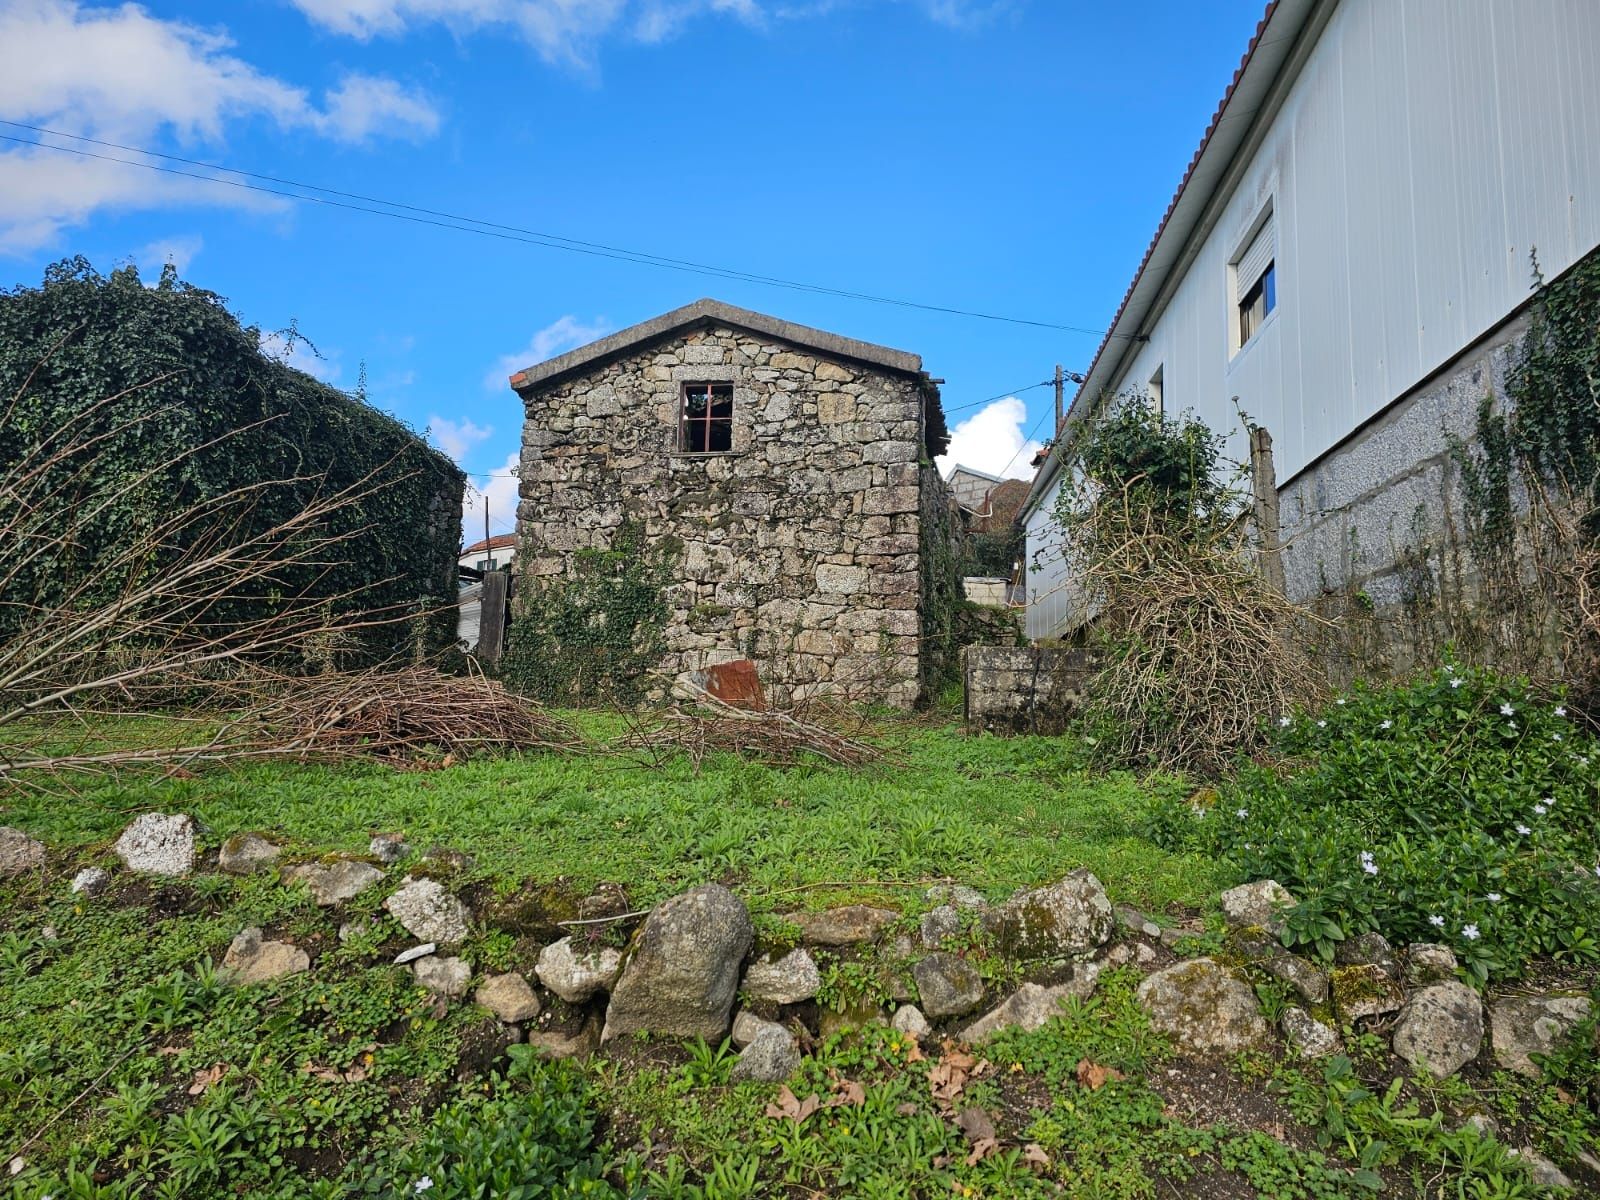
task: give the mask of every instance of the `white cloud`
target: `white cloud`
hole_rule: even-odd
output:
[[[432,134],[440,117],[426,97],[389,79],[350,74],[317,103],[305,89],[264,73],[234,54],[227,34],[179,20],[164,20],[131,2],[117,7],[88,7],[75,0],[0,0],[0,117],[123,143],[147,144],[168,131],[186,142],[219,142],[232,123],[264,119],[286,130],[306,130],[337,141],[355,143],[377,136]],[[246,192],[45,149],[15,148],[0,152],[0,252],[23,253],[48,243],[103,208],[153,208],[176,204],[207,204],[260,209],[281,208],[283,202]]]
[[[1023,432],[1027,414],[1025,405],[1017,397],[1005,397],[986,406],[953,427],[947,454],[936,459],[937,468],[945,475],[957,465],[1008,478],[1032,478],[1031,460],[1041,447],[1039,442],[1027,438]]]
[[[438,131],[440,115],[427,99],[388,78],[353,73],[345,76],[338,87],[326,92],[324,111],[316,116],[313,126],[326,135],[341,142],[359,143],[386,131],[413,137],[431,136]]]
[[[587,322],[572,315],[565,315],[533,334],[526,348],[500,357],[484,376],[484,389],[490,391],[502,391],[507,388],[510,375],[529,366],[542,362],[563,352],[588,343],[611,331],[611,325],[603,317]]]
[[[185,274],[190,264],[203,248],[203,238],[196,234],[165,238],[152,242],[134,252],[133,258],[143,280],[148,284],[155,284],[167,263],[172,264],[181,277]]]
[[[520,464],[520,453],[513,450],[489,477],[469,477],[463,509],[463,528],[464,544],[471,544],[484,538],[484,500],[488,502],[491,533],[513,532],[515,526],[519,481],[515,476]]]
[[[441,24],[459,36],[478,31],[503,31],[518,36],[547,60],[583,63],[589,59],[594,45],[605,35],[624,30],[645,41],[656,41],[671,34],[684,22],[701,13],[729,13],[752,20],[760,19],[756,0],[290,0],[310,21],[336,33],[361,39],[400,35],[420,25]]]
[[[324,382],[331,383],[339,377],[342,369],[336,360],[337,354],[320,354],[304,336],[297,336],[291,339],[282,332],[265,332],[260,335],[260,345],[263,353],[289,366],[302,371]]]
[[[964,30],[976,28],[1020,7],[1020,0],[914,0],[917,5],[929,19],[952,28]]]
[[[459,465],[463,464],[470,451],[493,434],[493,427],[488,425],[478,425],[468,418],[457,421],[431,414],[427,421],[427,431],[435,445]]]
[[[417,27],[439,23],[460,37],[473,32],[505,32],[519,37],[547,61],[583,65],[591,62],[596,46],[606,37],[622,35],[650,44],[672,38],[684,25],[701,16],[731,17],[753,27],[765,25],[769,19],[788,20],[822,16],[839,6],[841,0],[810,0],[799,4],[775,0],[290,0],[310,21],[329,31],[363,40],[381,36],[400,36]],[[956,28],[972,28],[1017,4],[1021,0],[907,0],[927,18]]]

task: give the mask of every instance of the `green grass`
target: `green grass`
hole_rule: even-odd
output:
[[[822,764],[780,769],[719,755],[696,772],[684,757],[649,768],[616,756],[540,754],[467,763],[436,771],[399,771],[372,764],[325,766],[274,763],[205,771],[190,779],[134,778],[63,793],[18,794],[0,804],[0,818],[55,846],[99,850],[140,810],[182,811],[196,817],[207,845],[244,830],[270,831],[311,852],[363,851],[372,832],[402,829],[415,846],[445,843],[476,856],[479,872],[504,881],[572,879],[578,888],[604,880],[622,883],[642,906],[709,879],[729,882],[757,912],[865,898],[896,905],[921,902],[916,890],[888,885],[949,878],[977,887],[995,899],[1084,865],[1098,873],[1114,899],[1152,909],[1205,906],[1227,880],[1213,856],[1157,850],[1140,835],[1141,812],[1150,787],[1129,776],[1095,777],[1081,770],[1058,740],[969,738],[949,729],[915,729],[906,734],[895,761],[859,771]]]
[[[781,770],[728,758],[640,767],[608,754],[534,755],[422,771],[271,764],[165,779],[150,773],[68,792],[20,791],[0,801],[0,822],[19,826],[55,847],[51,873],[0,882],[0,1161],[24,1160],[0,1190],[10,1200],[120,1200],[235,1195],[314,1200],[356,1196],[630,1200],[730,1200],[838,1195],[871,1200],[1056,1196],[1142,1200],[1187,1193],[1295,1200],[1364,1200],[1381,1174],[1391,1191],[1516,1200],[1535,1194],[1500,1146],[1454,1127],[1484,1100],[1463,1082],[1393,1081],[1388,1054],[1359,1055],[1342,1076],[1261,1060],[1236,1069],[1261,1106],[1253,1124],[1185,1117],[1165,1099],[1184,1063],[1181,1048],[1154,1034],[1134,997],[1135,973],[1108,970],[1095,995],[1036,1032],[1005,1034],[984,1050],[996,1067],[974,1072],[959,1095],[940,1098],[932,1076],[948,1048],[920,1057],[907,1039],[879,1027],[819,1040],[790,1086],[831,1100],[799,1124],[767,1110],[782,1095],[772,1086],[730,1083],[726,1049],[627,1039],[581,1068],[541,1062],[525,1046],[503,1055],[497,1025],[469,1001],[438,1005],[390,958],[407,941],[381,912],[382,886],[331,912],[269,875],[241,879],[210,874],[165,883],[119,876],[110,894],[90,900],[68,894],[61,876],[99,858],[132,814],[153,808],[196,815],[208,848],[241,829],[275,830],[301,855],[365,849],[370,832],[401,828],[418,848],[440,841],[478,858],[467,882],[619,881],[641,907],[707,878],[731,883],[758,913],[866,897],[920,911],[922,882],[952,877],[996,897],[1087,864],[1116,898],[1153,910],[1207,907],[1231,876],[1215,857],[1159,850],[1143,837],[1152,800],[1180,788],[1176,781],[1086,775],[1060,740],[967,738],[949,729],[902,727],[896,761],[862,771],[819,764]],[[1594,1137],[1593,1119],[1556,1082],[1495,1079],[1495,1110],[1534,1143],[1566,1160]],[[215,969],[233,935],[254,924],[311,952],[311,972],[244,989],[228,986]],[[530,970],[539,946],[498,927],[475,936],[464,951],[480,970]],[[840,1003],[884,987],[872,964],[818,954]],[[957,1118],[981,1108],[1000,1138],[992,1152],[975,1153]],[[163,738],[172,730],[146,723],[96,728],[99,746]],[[1097,1088],[1078,1076],[1081,1059],[1121,1073]],[[378,917],[368,932],[341,942],[339,922]],[[1581,1091],[1593,1068],[1575,1060],[1560,1078]],[[590,734],[615,733],[617,722],[585,718]],[[1218,1086],[1206,1067],[1187,1087]]]

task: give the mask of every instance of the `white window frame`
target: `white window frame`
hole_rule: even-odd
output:
[[[1238,241],[1228,264],[1230,357],[1234,356],[1254,342],[1268,326],[1278,310],[1277,291],[1279,260],[1274,199],[1269,196],[1247,227],[1245,234]],[[1248,338],[1243,335],[1242,303],[1269,272],[1274,276],[1269,298],[1272,303]]]

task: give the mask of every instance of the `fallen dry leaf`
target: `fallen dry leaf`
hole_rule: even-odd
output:
[[[897,1115],[906,1116],[910,1116],[914,1115],[919,1111],[919,1107],[916,1103],[907,1101],[900,1104],[896,1107],[895,1111]]]
[[[198,1096],[222,1079],[227,1067],[220,1063],[208,1068],[202,1069],[195,1072],[192,1083],[187,1090],[187,1095]]]
[[[1125,1078],[1124,1074],[1112,1068],[1097,1064],[1085,1058],[1080,1060],[1076,1067],[1076,1078],[1079,1085],[1091,1091],[1097,1090],[1105,1085],[1108,1081],[1121,1080]]]
[[[788,1086],[784,1085],[780,1089],[777,1101],[766,1106],[765,1115],[770,1118],[790,1119],[797,1126],[819,1109],[820,1103],[819,1097],[813,1093],[803,1101],[798,1100]]]
[[[828,1102],[828,1107],[848,1106],[859,1107],[864,1106],[866,1097],[864,1086],[858,1082],[845,1079],[836,1080],[834,1087],[835,1094]]]
[[[1024,1146],[1022,1156],[1024,1161],[1034,1168],[1041,1171],[1047,1169],[1051,1161],[1049,1155],[1039,1144],[1030,1142]]]
[[[997,1150],[998,1144],[995,1138],[983,1138],[973,1143],[972,1148],[965,1160],[967,1166],[972,1166],[977,1164]]]

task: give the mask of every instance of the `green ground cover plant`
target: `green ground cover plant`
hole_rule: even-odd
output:
[[[708,879],[729,882],[757,912],[832,904],[855,896],[896,907],[921,900],[920,882],[952,878],[1001,900],[1017,887],[1055,879],[1078,865],[1093,868],[1116,899],[1160,912],[1172,904],[1195,909],[1213,897],[1224,875],[1206,854],[1157,850],[1141,835],[1140,814],[1146,790],[1177,784],[1089,774],[1060,740],[967,738],[950,729],[915,728],[900,738],[894,761],[858,771],[824,764],[781,769],[718,754],[697,769],[682,757],[650,768],[612,754],[540,755],[476,760],[440,770],[400,772],[375,764],[239,766],[178,779],[155,774],[10,796],[0,808],[0,818],[54,845],[92,847],[110,844],[135,810],[190,812],[212,845],[242,830],[271,831],[318,852],[364,851],[372,833],[400,828],[419,847],[441,842],[470,852],[477,875],[503,886],[568,877],[578,889],[603,881],[621,883],[641,908]],[[589,731],[602,735],[619,724],[614,718],[586,721]]]
[[[1319,711],[1269,716],[1280,763],[1246,767],[1234,781],[1192,802],[1167,795],[1153,802],[1150,828],[1154,841],[1173,850],[1209,852],[1228,859],[1244,879],[1276,878],[1300,901],[1287,915],[1284,942],[1327,957],[1337,942],[1369,930],[1380,930],[1392,943],[1439,942],[1452,947],[1473,981],[1519,976],[1536,959],[1591,966],[1600,958],[1600,743],[1561,704],[1533,695],[1524,681],[1449,663],[1439,670],[1399,685],[1356,688]]]

